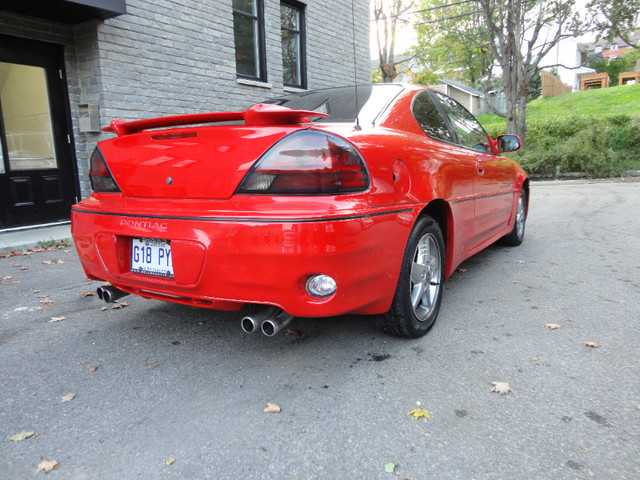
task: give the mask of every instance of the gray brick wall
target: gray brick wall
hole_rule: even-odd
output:
[[[282,78],[279,0],[264,0],[267,79],[265,83],[248,82],[236,79],[231,0],[127,0],[127,14],[102,21],[95,20],[72,26],[0,12],[0,34],[64,44],[69,95],[82,197],[90,193],[86,160],[97,141],[110,136],[106,134],[81,134],[78,129],[78,104],[89,103],[99,105],[101,126],[107,125],[111,119],[131,120],[157,116],[210,111],[241,110],[258,101],[285,93]],[[307,40],[306,44],[308,89],[323,87],[370,82],[369,37],[369,0],[355,0],[353,21],[351,2],[338,0],[315,1],[307,0],[306,9]],[[354,23],[356,43],[355,60],[352,40]]]

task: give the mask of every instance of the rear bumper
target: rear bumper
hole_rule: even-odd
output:
[[[81,262],[89,278],[107,281],[120,289],[146,297],[211,308],[233,310],[247,303],[274,305],[295,316],[318,317],[352,313],[367,314],[384,313],[390,308],[400,269],[405,245],[417,212],[410,207],[335,215],[329,218],[315,219],[302,218],[292,219],[261,218],[241,219],[236,216],[195,218],[100,211],[83,207],[82,203],[72,209],[72,234]],[[169,239],[175,278],[164,278],[130,272],[131,237]],[[313,298],[306,291],[305,286],[308,276],[320,273],[330,275],[337,283],[337,293],[326,299]]]

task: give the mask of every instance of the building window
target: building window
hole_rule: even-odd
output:
[[[613,45],[612,43],[610,50],[614,51],[618,50],[618,45],[619,44],[615,43]]]
[[[283,83],[288,86],[306,88],[305,34],[304,13],[304,5],[294,2],[289,1],[281,3],[280,7],[281,19],[281,35],[283,67]]]
[[[233,9],[236,70],[238,76],[254,79],[261,81],[266,81],[264,38],[264,21],[262,0],[232,0]]]
[[[603,51],[603,47],[599,45],[598,45],[596,46],[595,47],[595,53],[601,53]]]

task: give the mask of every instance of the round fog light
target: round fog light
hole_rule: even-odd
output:
[[[335,280],[328,275],[318,274],[310,277],[306,283],[306,291],[312,296],[318,298],[325,298],[334,294],[337,287]]]

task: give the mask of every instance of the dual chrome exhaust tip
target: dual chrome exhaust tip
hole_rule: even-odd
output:
[[[241,322],[241,326],[244,332],[249,333],[260,331],[265,335],[269,337],[274,336],[290,323],[294,317],[277,307],[270,307],[254,314],[248,315],[243,318]],[[112,303],[121,298],[130,294],[110,285],[104,285],[97,288],[96,292],[99,299],[108,303]]]
[[[241,322],[241,326],[244,332],[249,333],[253,333],[260,330],[265,335],[270,337],[274,336],[291,322],[293,316],[276,307],[270,307],[254,314],[252,314],[244,317]]]
[[[111,303],[125,296],[129,295],[129,293],[123,291],[111,285],[105,285],[97,288],[96,292],[99,299],[104,301],[107,303]]]

